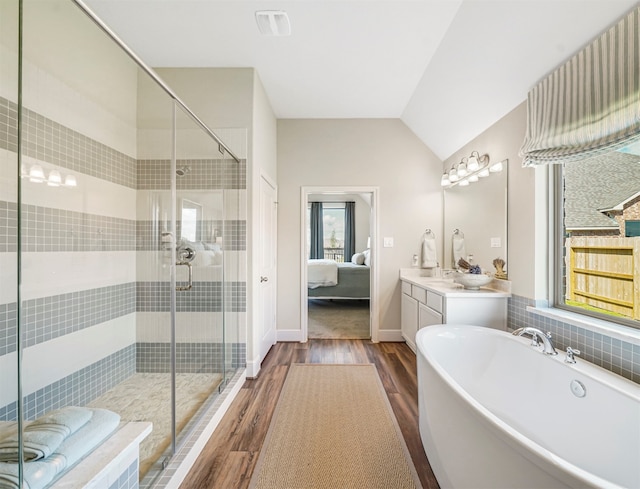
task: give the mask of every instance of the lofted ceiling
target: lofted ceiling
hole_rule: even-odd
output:
[[[637,4],[635,0],[288,0],[85,0],[86,4],[151,67],[256,67],[277,118],[401,118],[440,159],[445,159],[526,99],[526,94],[533,85]],[[291,37],[264,37],[259,34],[253,14],[258,10],[285,10],[291,19]]]

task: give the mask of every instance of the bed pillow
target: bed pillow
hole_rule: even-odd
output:
[[[362,253],[355,253],[352,257],[351,261],[352,261],[353,264],[359,265],[363,265],[365,260],[365,255]]]
[[[361,253],[364,255],[364,262],[363,264],[367,266],[370,266],[370,250],[365,250],[365,251]]]

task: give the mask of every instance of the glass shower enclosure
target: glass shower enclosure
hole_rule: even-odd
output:
[[[141,444],[138,476],[144,486],[151,486],[183,441],[245,363],[244,318],[246,274],[246,160],[228,147],[185,106],[177,96],[79,4],[70,0],[1,0],[0,7],[0,274],[0,436],[20,437],[27,423],[65,405],[105,408],[119,414],[122,421],[153,421],[153,431]]]

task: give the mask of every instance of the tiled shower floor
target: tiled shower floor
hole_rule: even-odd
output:
[[[143,477],[171,444],[171,378],[169,373],[136,373],[92,402],[88,406],[108,409],[118,413],[123,421],[149,421],[153,423],[153,432],[140,444],[140,476]],[[185,373],[176,375],[176,429],[178,434],[212,393],[216,391],[222,380],[222,374]]]

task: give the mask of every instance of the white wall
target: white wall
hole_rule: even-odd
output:
[[[413,254],[418,253],[421,235],[426,228],[442,229],[442,203],[440,186],[441,162],[399,119],[278,120],[278,182],[279,186],[278,227],[278,300],[277,323],[278,329],[293,330],[300,328],[300,301],[302,292],[300,280],[301,220],[300,187],[351,186],[379,187],[380,208],[378,215],[379,224],[377,261],[379,268],[379,329],[384,330],[400,330],[400,301],[399,268],[410,267]],[[394,237],[394,248],[382,248],[382,237]]]

